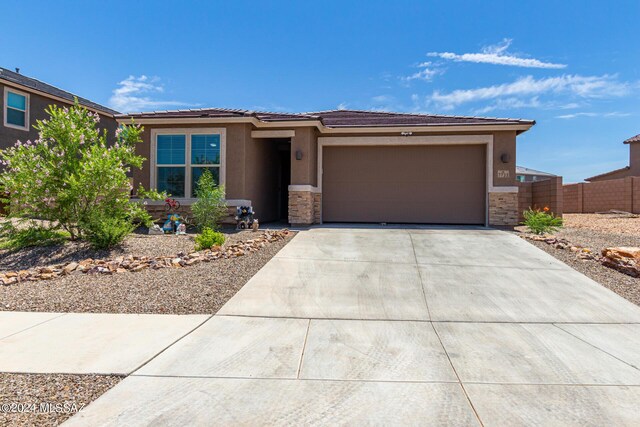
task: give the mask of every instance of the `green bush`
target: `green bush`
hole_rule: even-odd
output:
[[[70,238],[68,233],[37,226],[21,229],[17,229],[12,226],[3,226],[3,234],[0,240],[0,249],[18,250],[23,248],[35,246],[49,246],[63,243]]]
[[[225,198],[225,193],[224,186],[218,186],[215,181],[210,171],[205,170],[200,177],[197,183],[196,191],[197,201],[191,207],[192,214],[198,230],[203,231],[207,228],[214,230],[218,229],[220,223],[227,214],[228,210]]]
[[[530,208],[526,211],[523,212],[524,219],[523,225],[527,226],[530,231],[539,235],[556,231],[563,226],[563,219],[549,212],[549,208],[545,207],[542,211],[537,209],[535,210]]]
[[[144,158],[135,153],[135,145],[141,141],[142,128],[134,124],[122,126],[116,130],[114,144],[108,144],[106,131],[101,133],[97,127],[100,119],[99,115],[80,106],[76,99],[75,106],[62,108],[52,105],[46,111],[50,117],[46,120],[38,120],[34,128],[40,132],[36,141],[17,142],[14,146],[0,151],[0,163],[5,166],[0,178],[0,186],[7,196],[1,200],[10,205],[10,217],[23,218],[37,218],[47,221],[51,229],[68,232],[72,240],[82,238],[88,233],[95,234],[95,230],[88,230],[83,227],[92,223],[91,217],[97,212],[104,216],[113,216],[121,218],[140,216],[140,212],[135,212],[129,197],[130,187],[129,175],[132,167],[141,168]],[[112,222],[111,226],[122,230],[126,228],[123,224]]]
[[[213,246],[220,246],[224,243],[225,239],[225,235],[208,227],[203,229],[201,233],[195,237],[196,246],[196,250],[198,251],[206,249],[209,249]]]
[[[107,217],[101,214],[94,214],[87,222],[81,225],[86,232],[86,238],[95,249],[107,249],[118,245],[132,232],[135,227],[128,219],[115,217]]]

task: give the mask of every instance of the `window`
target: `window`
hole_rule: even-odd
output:
[[[190,132],[185,130],[185,133],[165,134],[158,133],[155,138],[155,185],[158,191],[165,191],[178,198],[196,198],[197,181],[205,170],[209,170],[212,174],[216,183],[221,184],[222,150],[222,137],[221,133]]]
[[[4,98],[5,102],[4,109],[4,126],[28,130],[28,112],[29,96],[25,94],[5,88]]]

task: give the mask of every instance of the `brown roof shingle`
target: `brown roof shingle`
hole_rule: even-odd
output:
[[[31,89],[63,99],[73,103],[75,98],[77,98],[79,104],[111,115],[119,114],[119,112],[68,92],[51,85],[38,80],[15,72],[4,68],[0,67],[0,81],[3,80],[17,84],[27,88]]]
[[[625,144],[629,143],[640,142],[640,134],[638,134],[624,141]]]
[[[305,113],[288,113],[260,112],[238,109],[205,108],[199,109],[146,112],[118,115],[119,118],[202,118],[253,117],[266,122],[280,121],[319,120],[326,126],[331,128],[350,127],[384,127],[407,126],[440,126],[463,125],[520,124],[532,125],[536,122],[532,120],[516,119],[442,115],[383,112],[377,111],[347,110],[333,110]]]

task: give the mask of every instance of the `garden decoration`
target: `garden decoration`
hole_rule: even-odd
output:
[[[180,209],[180,202],[175,199],[171,198],[166,198],[165,201],[165,209],[167,212],[172,211],[176,211]]]
[[[150,235],[161,235],[165,233],[163,231],[158,224],[153,224],[153,226],[149,228],[148,233]]]
[[[258,223],[256,219],[254,219],[255,212],[253,210],[251,206],[239,206],[236,210],[236,215],[235,219],[237,222],[237,229],[243,230],[251,228],[257,230]]]
[[[186,224],[183,222],[177,226],[176,233],[176,235],[186,235]]]
[[[168,214],[167,219],[164,224],[162,228],[165,233],[176,233],[179,226],[185,222],[180,215],[174,213],[172,214]]]

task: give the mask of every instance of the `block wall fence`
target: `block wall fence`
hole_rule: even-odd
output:
[[[640,213],[640,177],[628,177],[624,178],[588,183],[582,183],[565,185],[563,189],[565,204],[564,213],[588,213],[605,212],[611,210],[618,210],[633,213]]]
[[[518,183],[519,190],[518,195],[518,209],[521,222],[523,220],[522,213],[529,208],[538,209],[542,209],[548,207],[550,211],[559,216],[567,212],[565,207],[563,186],[562,181],[562,177],[555,177],[547,180],[532,182]]]

